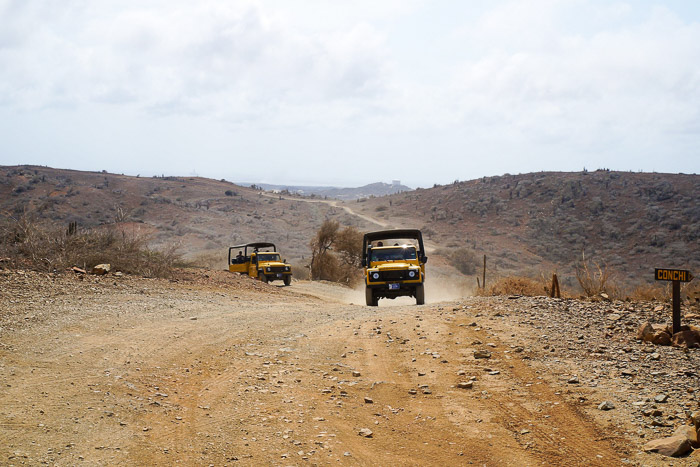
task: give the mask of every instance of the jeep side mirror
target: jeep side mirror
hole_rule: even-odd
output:
[[[424,255],[421,258],[421,262],[423,263],[427,263],[428,259],[428,257]]]

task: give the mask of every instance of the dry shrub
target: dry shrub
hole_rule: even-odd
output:
[[[488,287],[486,292],[481,292],[481,294],[494,296],[497,295],[513,295],[536,296],[541,296],[546,295],[545,290],[545,285],[539,281],[530,278],[519,276],[507,276],[499,279],[492,285]]]
[[[310,270],[309,266],[295,261],[290,262],[293,277],[298,280],[310,280]]]
[[[353,227],[348,227],[342,230],[338,221],[326,219],[310,244],[312,254],[309,266],[311,280],[324,280],[353,285],[359,281],[362,276],[360,271],[362,252],[362,234]]]
[[[610,298],[620,296],[620,290],[615,281],[615,277],[612,271],[608,269],[606,265],[586,258],[584,253],[582,253],[581,263],[576,266],[576,277],[586,297],[593,297],[605,292]]]
[[[0,228],[0,255],[9,258],[13,266],[50,272],[76,266],[87,269],[101,263],[110,263],[114,270],[147,276],[160,277],[168,276],[175,265],[181,263],[181,257],[176,246],[169,246],[162,250],[154,250],[148,246],[149,238],[138,230],[125,228],[117,223],[93,229],[78,229],[73,233],[54,226],[46,226],[34,221],[25,215],[18,218],[6,217]]]
[[[473,250],[462,247],[461,248],[447,249],[441,249],[436,252],[439,255],[448,258],[453,267],[460,271],[462,274],[469,275],[475,274],[477,271],[477,267],[481,264],[476,254]]]
[[[672,282],[658,282],[653,284],[645,284],[637,286],[628,296],[631,300],[650,301],[666,301],[671,300],[672,294]],[[700,303],[700,282],[695,278],[692,282],[681,284],[681,298],[687,300],[692,304],[696,303]]]

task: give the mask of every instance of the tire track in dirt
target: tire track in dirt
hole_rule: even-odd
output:
[[[387,313],[381,319],[359,325],[356,337],[347,340],[363,350],[348,356],[348,360],[377,385],[367,392],[377,395],[375,401],[385,398],[406,409],[404,415],[412,415],[405,422],[409,429],[402,435],[416,445],[428,439],[439,445],[438,451],[430,454],[437,457],[469,452],[469,459],[475,462],[487,462],[491,465],[540,465],[544,462],[550,465],[613,465],[620,462],[620,456],[588,419],[557,394],[558,390],[545,384],[529,384],[539,380],[534,371],[517,358],[504,359],[498,350],[490,360],[500,371],[499,375],[486,375],[478,362],[464,356],[459,347],[448,345],[443,336],[462,341],[477,341],[480,336],[453,322],[433,318],[435,309],[417,316],[411,307],[392,311],[387,325]],[[465,368],[478,376],[474,387],[488,390],[485,395],[477,389],[466,391],[444,386],[447,381],[459,382],[458,371]],[[414,430],[423,433],[414,420],[427,416],[433,419],[428,437],[415,437]],[[406,324],[398,331],[399,320],[413,326],[419,343],[411,345],[405,341],[407,331]],[[550,409],[537,413],[526,407],[534,401],[552,401]],[[504,345],[494,338],[488,340],[499,350]],[[426,385],[431,394],[421,394],[421,385]],[[417,395],[409,396],[408,389],[417,389]],[[421,453],[431,453],[430,448],[422,446]],[[513,391],[521,391],[517,397],[509,396]],[[431,334],[442,339],[431,339]]]
[[[209,288],[200,290],[189,285],[184,292],[168,285],[168,297],[154,294],[101,314],[95,313],[76,328],[77,313],[46,328],[29,328],[20,336],[2,336],[16,350],[15,357],[3,354],[2,380],[14,386],[0,395],[0,402],[16,416],[0,418],[0,438],[11,441],[0,448],[2,463],[23,445],[27,463],[169,465],[178,461],[184,464],[296,465],[302,463],[348,465],[461,465],[471,462],[492,465],[573,465],[579,459],[596,466],[591,454],[603,453],[606,465],[619,463],[619,455],[594,425],[583,417],[554,384],[543,379],[501,341],[467,325],[467,314],[447,311],[443,305],[363,307],[279,291],[273,298],[263,294],[236,301]],[[476,346],[490,348],[494,354],[488,362],[475,361],[471,353]],[[457,389],[456,384],[472,375],[477,377],[473,390]],[[373,430],[371,439],[358,435],[360,427]],[[37,390],[46,384],[45,394],[22,394]],[[484,368],[499,369],[501,374],[488,375]],[[321,283],[303,289],[311,295]],[[186,297],[188,301],[173,300],[170,295]],[[37,416],[38,410],[45,410],[45,419]]]
[[[503,350],[509,348],[494,335],[487,335],[488,343],[493,345],[490,349],[492,356],[484,366],[497,368],[500,373],[494,377],[503,379],[502,386],[490,384],[489,397],[485,403],[497,407],[495,421],[501,426],[509,430],[521,446],[538,453],[538,458],[543,458],[552,465],[590,465],[607,466],[621,463],[621,457],[615,448],[607,441],[608,437],[574,405],[562,396],[566,388],[552,386],[515,354],[507,355]],[[479,327],[468,326],[466,320],[458,319],[451,326],[453,335],[466,342],[481,342],[485,334],[474,330]],[[463,365],[481,365],[472,356],[462,359]],[[530,408],[533,404],[545,406],[539,410]],[[476,348],[484,348],[483,344],[477,344]],[[532,443],[531,437],[538,442]],[[517,396],[510,395],[518,392]]]

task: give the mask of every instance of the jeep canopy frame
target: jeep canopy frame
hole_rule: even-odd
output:
[[[366,267],[368,264],[368,255],[371,248],[371,243],[375,241],[399,239],[405,239],[416,240],[417,256],[422,264],[427,262],[427,257],[425,253],[422,235],[421,231],[418,229],[393,229],[389,230],[377,231],[365,233],[363,240],[362,261],[362,265]]]
[[[235,250],[243,251],[244,258],[249,258],[250,254],[248,253],[248,249],[254,250],[260,250],[266,248],[271,248],[271,251],[276,251],[276,247],[274,243],[266,242],[255,242],[251,243],[233,246],[229,247],[228,258],[228,265],[233,264],[231,263],[232,257],[232,252]]]

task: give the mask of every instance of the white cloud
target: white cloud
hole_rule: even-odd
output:
[[[200,143],[215,155],[200,158],[216,166],[227,147],[242,147],[273,162],[290,156],[284,152],[294,147],[296,160],[289,168],[309,171],[333,151],[355,160],[358,167],[399,156],[405,158],[411,177],[432,177],[421,184],[482,175],[455,171],[473,171],[474,161],[461,162],[462,154],[482,155],[481,172],[498,173],[505,162],[521,168],[524,156],[531,170],[580,168],[593,160],[610,160],[611,154],[624,159],[631,170],[651,166],[647,155],[663,152],[678,160],[700,140],[700,25],[698,15],[646,2],[631,3],[576,0],[497,1],[482,5],[464,2],[403,1],[335,3],[311,0],[296,2],[277,0],[224,2],[211,0],[91,1],[0,0],[0,106],[6,115],[21,113],[39,118],[42,112],[72,111],[88,133],[92,120],[106,122],[111,108],[115,125],[157,126],[145,147],[168,146],[173,153],[198,146],[194,133],[186,142],[164,139],[170,123],[173,133],[181,133],[186,118],[197,128],[212,127],[208,137],[220,139]],[[428,156],[437,164],[419,175],[414,168]],[[30,131],[38,136],[43,129],[38,125]],[[38,142],[33,152],[43,152]]]
[[[0,55],[0,83],[14,91],[12,104],[20,108],[36,108],[64,103],[74,105],[89,101],[135,104],[157,111],[167,108],[170,112],[207,113],[225,117],[258,119],[262,107],[276,112],[281,107],[327,102],[332,106],[339,100],[371,98],[382,89],[382,65],[381,38],[366,23],[318,37],[298,31],[252,4],[237,3],[236,7],[220,6],[217,2],[181,3],[148,3],[148,7],[138,2],[130,6],[105,8],[92,5],[73,16],[39,14],[41,7],[5,7],[4,21],[26,31],[20,42],[12,33]]]

